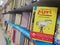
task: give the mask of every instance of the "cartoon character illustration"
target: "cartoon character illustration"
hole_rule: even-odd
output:
[[[50,23],[51,25],[52,21],[50,20],[46,20],[44,21],[40,21],[35,24],[38,25],[40,28],[40,32],[44,33],[43,32],[43,28],[49,24]]]

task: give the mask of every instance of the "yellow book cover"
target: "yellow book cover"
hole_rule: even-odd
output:
[[[30,33],[30,37],[33,39],[42,41],[47,42],[48,42],[52,43],[53,41],[54,33],[56,21],[58,8],[56,7],[50,7],[38,6],[34,6],[33,9],[33,18],[32,25],[32,29]]]

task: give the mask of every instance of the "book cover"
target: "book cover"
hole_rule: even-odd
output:
[[[55,38],[54,36],[55,40],[54,38],[54,44],[56,45],[60,45],[60,14],[58,14],[57,21],[56,27]]]
[[[42,41],[52,43],[53,41],[54,33],[56,21],[58,8],[56,7],[50,7],[38,6],[34,6],[33,9],[33,19],[32,23],[33,21],[32,25],[32,29],[30,33],[30,37],[33,39]]]

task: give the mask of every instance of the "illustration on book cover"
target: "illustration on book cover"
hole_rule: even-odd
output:
[[[40,32],[44,33],[43,32],[43,28],[45,28],[48,24],[52,24],[52,21],[50,20],[46,20],[44,21],[40,21],[35,24],[38,25],[40,29]]]

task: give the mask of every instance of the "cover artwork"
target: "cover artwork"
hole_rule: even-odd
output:
[[[54,32],[55,28],[56,20],[57,16],[57,12],[58,8],[56,7],[50,7],[38,6],[34,6],[33,9],[33,15],[32,28],[30,35],[31,38],[36,40],[45,41],[43,42],[48,42],[52,43],[53,41]]]

